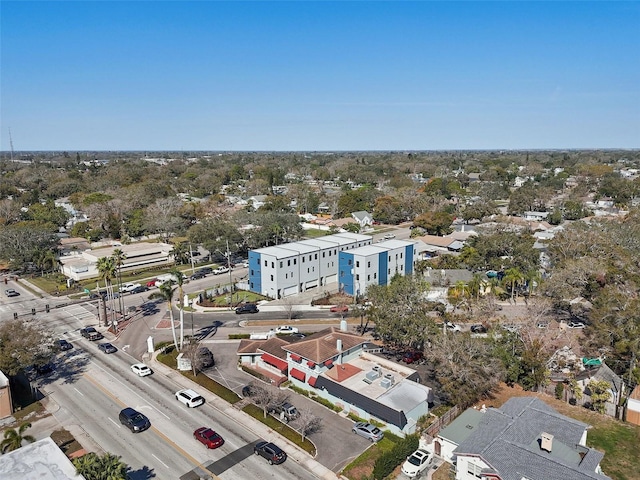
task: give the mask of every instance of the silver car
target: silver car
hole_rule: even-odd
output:
[[[363,437],[368,439],[372,442],[377,442],[383,438],[384,434],[379,428],[369,423],[361,422],[356,422],[351,430],[355,433]]]

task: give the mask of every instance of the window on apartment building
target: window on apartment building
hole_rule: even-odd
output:
[[[402,259],[403,258],[403,254],[401,252],[400,254],[400,258]]]
[[[310,268],[307,268],[307,273],[310,273]]]
[[[371,276],[369,275],[367,275],[367,281],[370,281],[371,280]]]
[[[293,261],[294,265],[298,264],[297,263],[297,259],[294,258]]]
[[[312,267],[312,272],[315,272],[315,267]]]
[[[283,261],[280,261],[279,264],[280,268],[284,267],[283,266]]]
[[[389,267],[388,271],[388,275],[392,274],[391,273],[391,269]]]
[[[328,251],[329,255],[330,258],[332,254],[332,253],[329,249],[329,253]]]
[[[250,287],[253,291],[254,286],[253,282],[250,282]]]
[[[331,267],[334,267],[334,263],[333,260],[331,263]]]
[[[294,272],[293,271],[291,272],[290,273],[291,278],[294,278]]]
[[[273,262],[271,262],[271,268],[275,268],[275,263]]]
[[[274,276],[272,274],[270,277],[270,281],[273,281],[274,280]]]
[[[356,274],[356,281],[359,281],[360,279],[360,275],[358,274]]]
[[[326,254],[326,252],[322,252],[322,258],[325,258]]]
[[[351,266],[352,264],[353,263],[351,259],[348,260],[348,265]]]
[[[374,273],[374,280],[377,279],[377,273]]]
[[[371,263],[369,260],[367,263],[367,268],[370,268],[371,267]]]
[[[482,476],[482,467],[478,465],[476,465],[472,463],[468,463],[468,474],[472,475],[477,478],[481,478]]]
[[[342,269],[340,272],[340,276],[342,279],[345,275],[344,271]]]
[[[288,275],[289,274],[285,273],[285,279],[288,279]]]
[[[268,265],[267,260],[264,261],[264,266],[267,267]]]
[[[338,254],[337,253],[337,251],[335,248],[334,250],[334,255]]]
[[[396,263],[398,259],[398,254],[395,255]]]
[[[252,269],[250,272],[251,277],[252,276],[254,275],[254,271]]]
[[[300,257],[302,258],[302,263],[305,263],[305,257],[304,256]]]
[[[403,265],[400,265],[400,271],[403,271]]]
[[[287,266],[291,266],[291,261],[290,258],[287,262]]]
[[[360,262],[358,261],[356,261],[356,267],[359,268],[360,266]]]

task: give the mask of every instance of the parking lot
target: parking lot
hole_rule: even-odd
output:
[[[291,390],[289,400],[300,411],[308,410],[322,419],[320,430],[308,437],[317,447],[317,461],[334,472],[338,472],[352,460],[361,454],[371,443],[362,437],[353,434],[351,429],[354,422],[347,418],[302,395],[297,394]],[[240,394],[243,386],[251,382],[260,382],[256,378],[237,368],[237,352],[238,340],[223,341],[207,341],[203,342],[214,354],[216,366],[206,371],[207,375],[219,383]],[[295,429],[295,420],[289,425]]]

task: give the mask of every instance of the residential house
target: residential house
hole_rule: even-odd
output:
[[[609,385],[610,400],[605,403],[605,414],[618,418],[618,412],[617,408],[622,402],[625,392],[625,386],[622,378],[616,374],[603,362],[598,362],[594,365],[591,365],[583,359],[583,370],[576,375],[576,380],[583,392],[581,403],[591,402],[589,386],[590,382],[595,381],[606,381]]]
[[[523,219],[527,221],[544,221],[549,216],[550,212],[529,211],[523,213]]]
[[[365,211],[351,212],[351,217],[359,224],[362,229],[369,227],[373,224],[374,220],[372,215]]]
[[[488,408],[480,410],[469,409],[441,431],[427,448],[454,465],[456,480],[526,480],[608,480],[599,466],[604,454],[586,446],[588,425],[560,414],[537,397],[516,397],[510,399],[499,408]]]
[[[456,252],[460,251],[464,245],[464,242],[453,236],[424,235],[415,238],[425,244],[425,252],[433,254]]]
[[[361,418],[385,423],[387,430],[399,435],[414,433],[418,419],[429,412],[429,404],[433,403],[433,393],[431,389],[419,383],[419,375],[411,368],[373,355],[368,350],[380,348],[361,336],[347,331],[345,321],[340,328],[331,327],[298,341],[292,342],[282,339],[276,339],[252,341],[243,340],[238,350],[241,363],[250,368],[258,367],[263,375],[266,368],[270,375],[279,375],[285,371],[289,381],[297,387],[307,390],[342,408],[345,413],[352,413]]]
[[[13,414],[13,408],[11,390],[10,383],[8,377],[0,370],[0,419],[6,418]]]
[[[627,400],[626,411],[626,421],[633,424],[640,426],[640,385],[637,385],[634,389],[631,394]]]

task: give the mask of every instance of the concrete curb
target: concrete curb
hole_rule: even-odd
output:
[[[265,440],[279,444],[291,459],[300,464],[319,478],[326,480],[336,480],[340,478],[333,472],[310,457],[308,453],[300,449],[294,444],[262,423],[234,407],[186,377],[179,372],[170,368],[157,360],[158,350],[152,354],[149,362],[154,370],[161,372],[182,388],[191,388],[201,393],[209,405],[235,422],[243,426]]]

